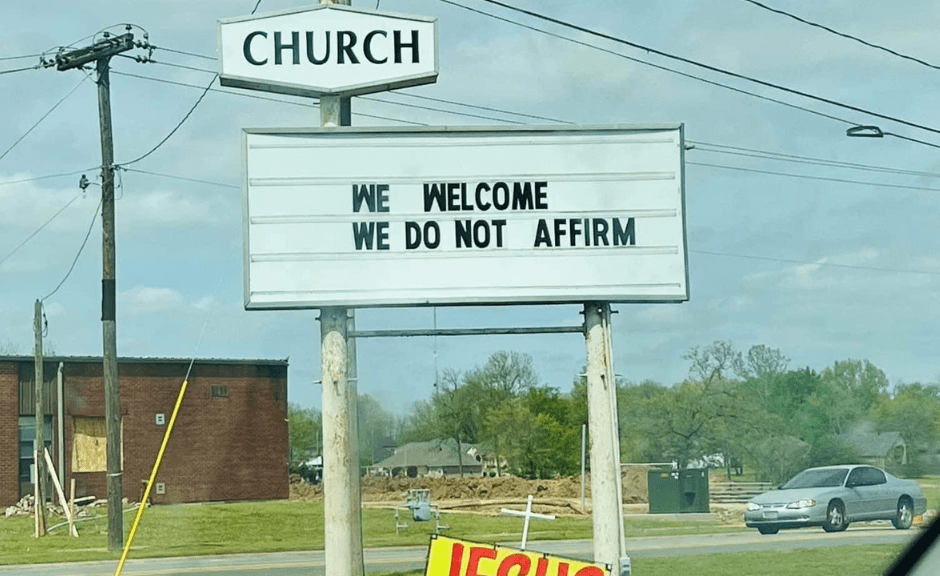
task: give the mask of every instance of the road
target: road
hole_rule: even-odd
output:
[[[853,527],[843,533],[829,535],[814,529],[786,531],[770,536],[763,536],[754,531],[718,534],[629,538],[626,543],[632,558],[758,551],[873,544],[902,544],[919,534],[918,530],[900,531],[887,527]],[[324,553],[316,551],[132,560],[127,561],[123,574],[130,576],[307,576],[324,574]],[[367,572],[384,572],[422,569],[425,563],[427,546],[366,549],[364,556]],[[114,561],[60,564],[0,566],[0,575],[35,576],[99,576],[112,575],[117,567]],[[529,549],[572,558],[590,559],[593,554],[591,540],[529,542]],[[507,547],[519,545],[506,542]]]

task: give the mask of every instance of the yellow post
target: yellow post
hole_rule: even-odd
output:
[[[176,404],[173,411],[153,468],[150,476],[139,508],[126,543],[119,563],[114,576],[120,576],[133,541],[147,502],[159,468],[179,410],[182,401],[188,384],[188,380],[184,380],[181,387]]]

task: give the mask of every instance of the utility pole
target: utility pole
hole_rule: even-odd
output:
[[[106,32],[104,38],[87,47],[56,55],[56,66],[59,71],[82,67],[92,62],[96,64],[102,159],[102,259],[103,263],[102,282],[103,372],[105,396],[106,440],[107,460],[108,548],[112,551],[123,550],[123,509],[121,423],[116,341],[115,228],[114,185],[114,160],[111,121],[109,65],[111,57],[134,48],[133,35],[129,32],[119,36],[110,36]]]
[[[42,321],[42,304],[41,300],[36,300],[34,307],[34,351],[35,373],[35,432],[34,453],[35,483],[34,487],[35,499],[35,534],[36,538],[46,535],[44,500],[42,487],[45,481],[45,462],[42,456],[44,445],[44,417],[42,403],[43,393],[43,357],[42,334],[43,330]]]
[[[586,303],[583,308],[585,337],[587,350],[587,368],[586,372],[589,418],[594,561],[611,564],[613,574],[629,573],[629,562],[624,547],[622,492],[620,477],[619,437],[616,414],[616,387],[612,363],[610,331],[610,307],[608,303]]]

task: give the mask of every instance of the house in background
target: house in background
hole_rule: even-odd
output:
[[[861,462],[870,465],[890,469],[907,464],[909,460],[906,443],[899,432],[895,431],[877,432],[874,423],[870,421],[862,421],[853,426],[848,433],[843,434],[839,437],[856,451]]]
[[[151,495],[154,504],[192,502],[288,498],[287,360],[206,360],[194,362],[188,386]],[[63,486],[75,479],[77,496],[106,497],[106,431],[101,357],[53,357],[45,359],[42,406],[44,424],[43,437]],[[152,468],[189,364],[189,359],[118,358],[122,428],[123,496],[138,502]],[[31,475],[36,418],[34,358],[0,355],[0,506],[10,506],[34,490]]]
[[[464,476],[482,476],[484,469],[484,460],[479,445],[461,443],[462,456],[459,460],[456,441],[452,439],[440,439],[423,442],[413,442],[397,447],[393,455],[374,464],[370,469],[372,474],[392,476],[427,477],[460,476],[461,462]]]

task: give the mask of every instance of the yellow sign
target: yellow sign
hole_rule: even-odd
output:
[[[609,569],[606,564],[567,559],[536,552],[522,551],[495,545],[462,541],[441,536],[433,536],[430,544],[426,576],[609,576]]]

